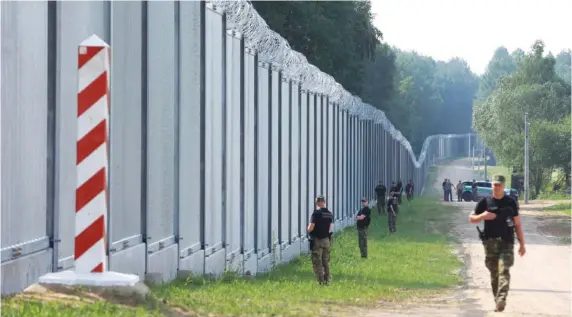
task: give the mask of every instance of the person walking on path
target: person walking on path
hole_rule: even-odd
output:
[[[329,284],[330,278],[330,259],[331,237],[333,226],[333,215],[325,206],[325,198],[319,195],[316,199],[317,210],[315,210],[311,217],[307,230],[312,240],[312,262],[314,274],[315,273],[318,284],[325,285]]]
[[[515,231],[520,245],[518,252],[520,256],[524,256],[526,252],[525,243],[521,221],[519,215],[519,208],[518,204],[512,197],[505,195],[505,177],[501,175],[495,175],[493,178],[493,190],[492,197],[485,197],[481,198],[475,207],[474,212],[470,214],[469,221],[474,224],[477,224],[484,220],[484,233],[477,227],[480,238],[484,246],[485,256],[485,264],[490,273],[492,291],[495,301],[497,312],[501,312],[505,309],[508,293],[510,286],[510,269],[514,263],[514,241]]]
[[[367,249],[367,240],[368,228],[370,224],[371,220],[371,212],[369,207],[367,198],[363,197],[361,201],[362,207],[358,213],[356,217],[356,224],[358,233],[359,247],[362,258],[367,258],[368,254]]]

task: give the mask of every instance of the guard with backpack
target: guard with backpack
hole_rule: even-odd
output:
[[[515,232],[520,245],[518,253],[523,257],[526,251],[521,222],[519,216],[519,209],[518,202],[504,193],[506,178],[501,175],[493,175],[493,190],[492,197],[482,197],[477,204],[474,211],[470,216],[470,222],[476,224],[484,220],[484,232],[477,226],[479,237],[482,241],[485,253],[485,264],[490,273],[492,290],[495,300],[496,307],[495,311],[501,312],[505,309],[507,297],[510,285],[510,269],[514,263],[514,252]]]

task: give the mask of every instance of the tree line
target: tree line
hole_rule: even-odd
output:
[[[529,166],[530,184],[533,196],[539,194],[547,183],[553,180],[554,172],[562,176],[553,183],[570,187],[571,137],[571,75],[570,71],[571,57],[571,50],[560,52],[556,57],[546,51],[543,41],[536,41],[528,52],[516,50],[510,54],[505,47],[498,48],[481,79],[473,110],[473,126],[488,147],[492,149],[496,157],[502,165],[522,171],[524,159],[524,148],[525,128],[524,115],[528,113],[530,143],[529,152]]]
[[[462,58],[441,61],[410,51],[404,51],[383,42],[383,32],[373,25],[373,17],[370,1],[327,2],[323,1],[253,1],[253,5],[271,28],[285,38],[293,49],[305,55],[309,62],[331,75],[351,93],[386,113],[388,118],[409,140],[415,152],[419,152],[426,137],[432,134],[477,132],[502,164],[510,167],[521,168],[523,160],[524,112],[528,111],[531,122],[531,175],[535,188],[539,191],[549,174],[556,169],[564,170],[569,175],[570,165],[570,51],[563,51],[555,57],[545,53],[542,42],[536,42],[529,53],[519,49],[511,53],[504,47],[497,48],[483,76],[476,76]]]
[[[383,43],[383,32],[373,25],[373,17],[370,1],[350,1],[336,2],[314,1],[252,1],[253,5],[271,28],[285,38],[293,49],[305,55],[309,62],[332,76],[350,92],[375,107],[384,111],[391,122],[410,141],[415,152],[419,153],[424,140],[428,135],[440,133],[466,133],[471,131],[471,113],[473,97],[478,88],[478,78],[473,74],[465,61],[458,58],[445,62],[413,52],[407,52]]]

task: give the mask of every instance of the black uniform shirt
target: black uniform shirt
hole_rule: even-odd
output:
[[[311,217],[311,223],[315,224],[314,228],[311,233],[311,236],[319,239],[323,239],[329,237],[329,231],[330,225],[333,221],[333,214],[326,208],[322,208],[315,211],[314,212]]]
[[[506,195],[500,199],[482,197],[475,207],[475,214],[479,215],[486,211],[497,214],[497,217],[493,220],[484,220],[484,233],[487,238],[503,238],[506,242],[514,243],[514,235],[513,230],[509,228],[509,224],[512,220],[512,218],[519,215],[519,210],[518,203],[511,197]],[[488,200],[493,204],[489,206]]]
[[[378,197],[385,197],[386,191],[386,187],[383,185],[378,185],[375,189],[375,191]]]
[[[368,206],[364,207],[358,212],[357,216],[365,215],[365,218],[362,220],[357,220],[356,223],[357,227],[360,228],[364,228],[368,227],[371,221],[371,212]]]

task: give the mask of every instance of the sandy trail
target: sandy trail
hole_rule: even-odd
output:
[[[452,202],[460,207],[455,222],[454,234],[461,238],[462,243],[459,247],[459,255],[465,262],[466,285],[450,296],[417,308],[395,307],[390,310],[385,309],[367,312],[361,316],[460,316],[469,317],[492,316],[571,316],[571,250],[569,245],[561,245],[552,237],[544,235],[538,228],[543,219],[526,212],[527,208],[533,210],[539,206],[521,206],[523,213],[521,217],[525,237],[527,252],[523,258],[517,255],[518,246],[515,246],[515,264],[511,271],[511,287],[507,301],[507,307],[503,313],[494,313],[494,301],[490,285],[489,273],[484,264],[484,251],[474,225],[468,224],[468,216],[474,207],[474,203],[460,202]],[[472,171],[468,160],[459,160],[446,166],[439,167],[438,182],[448,178],[455,182],[472,178]],[[435,184],[439,189],[441,184]]]

